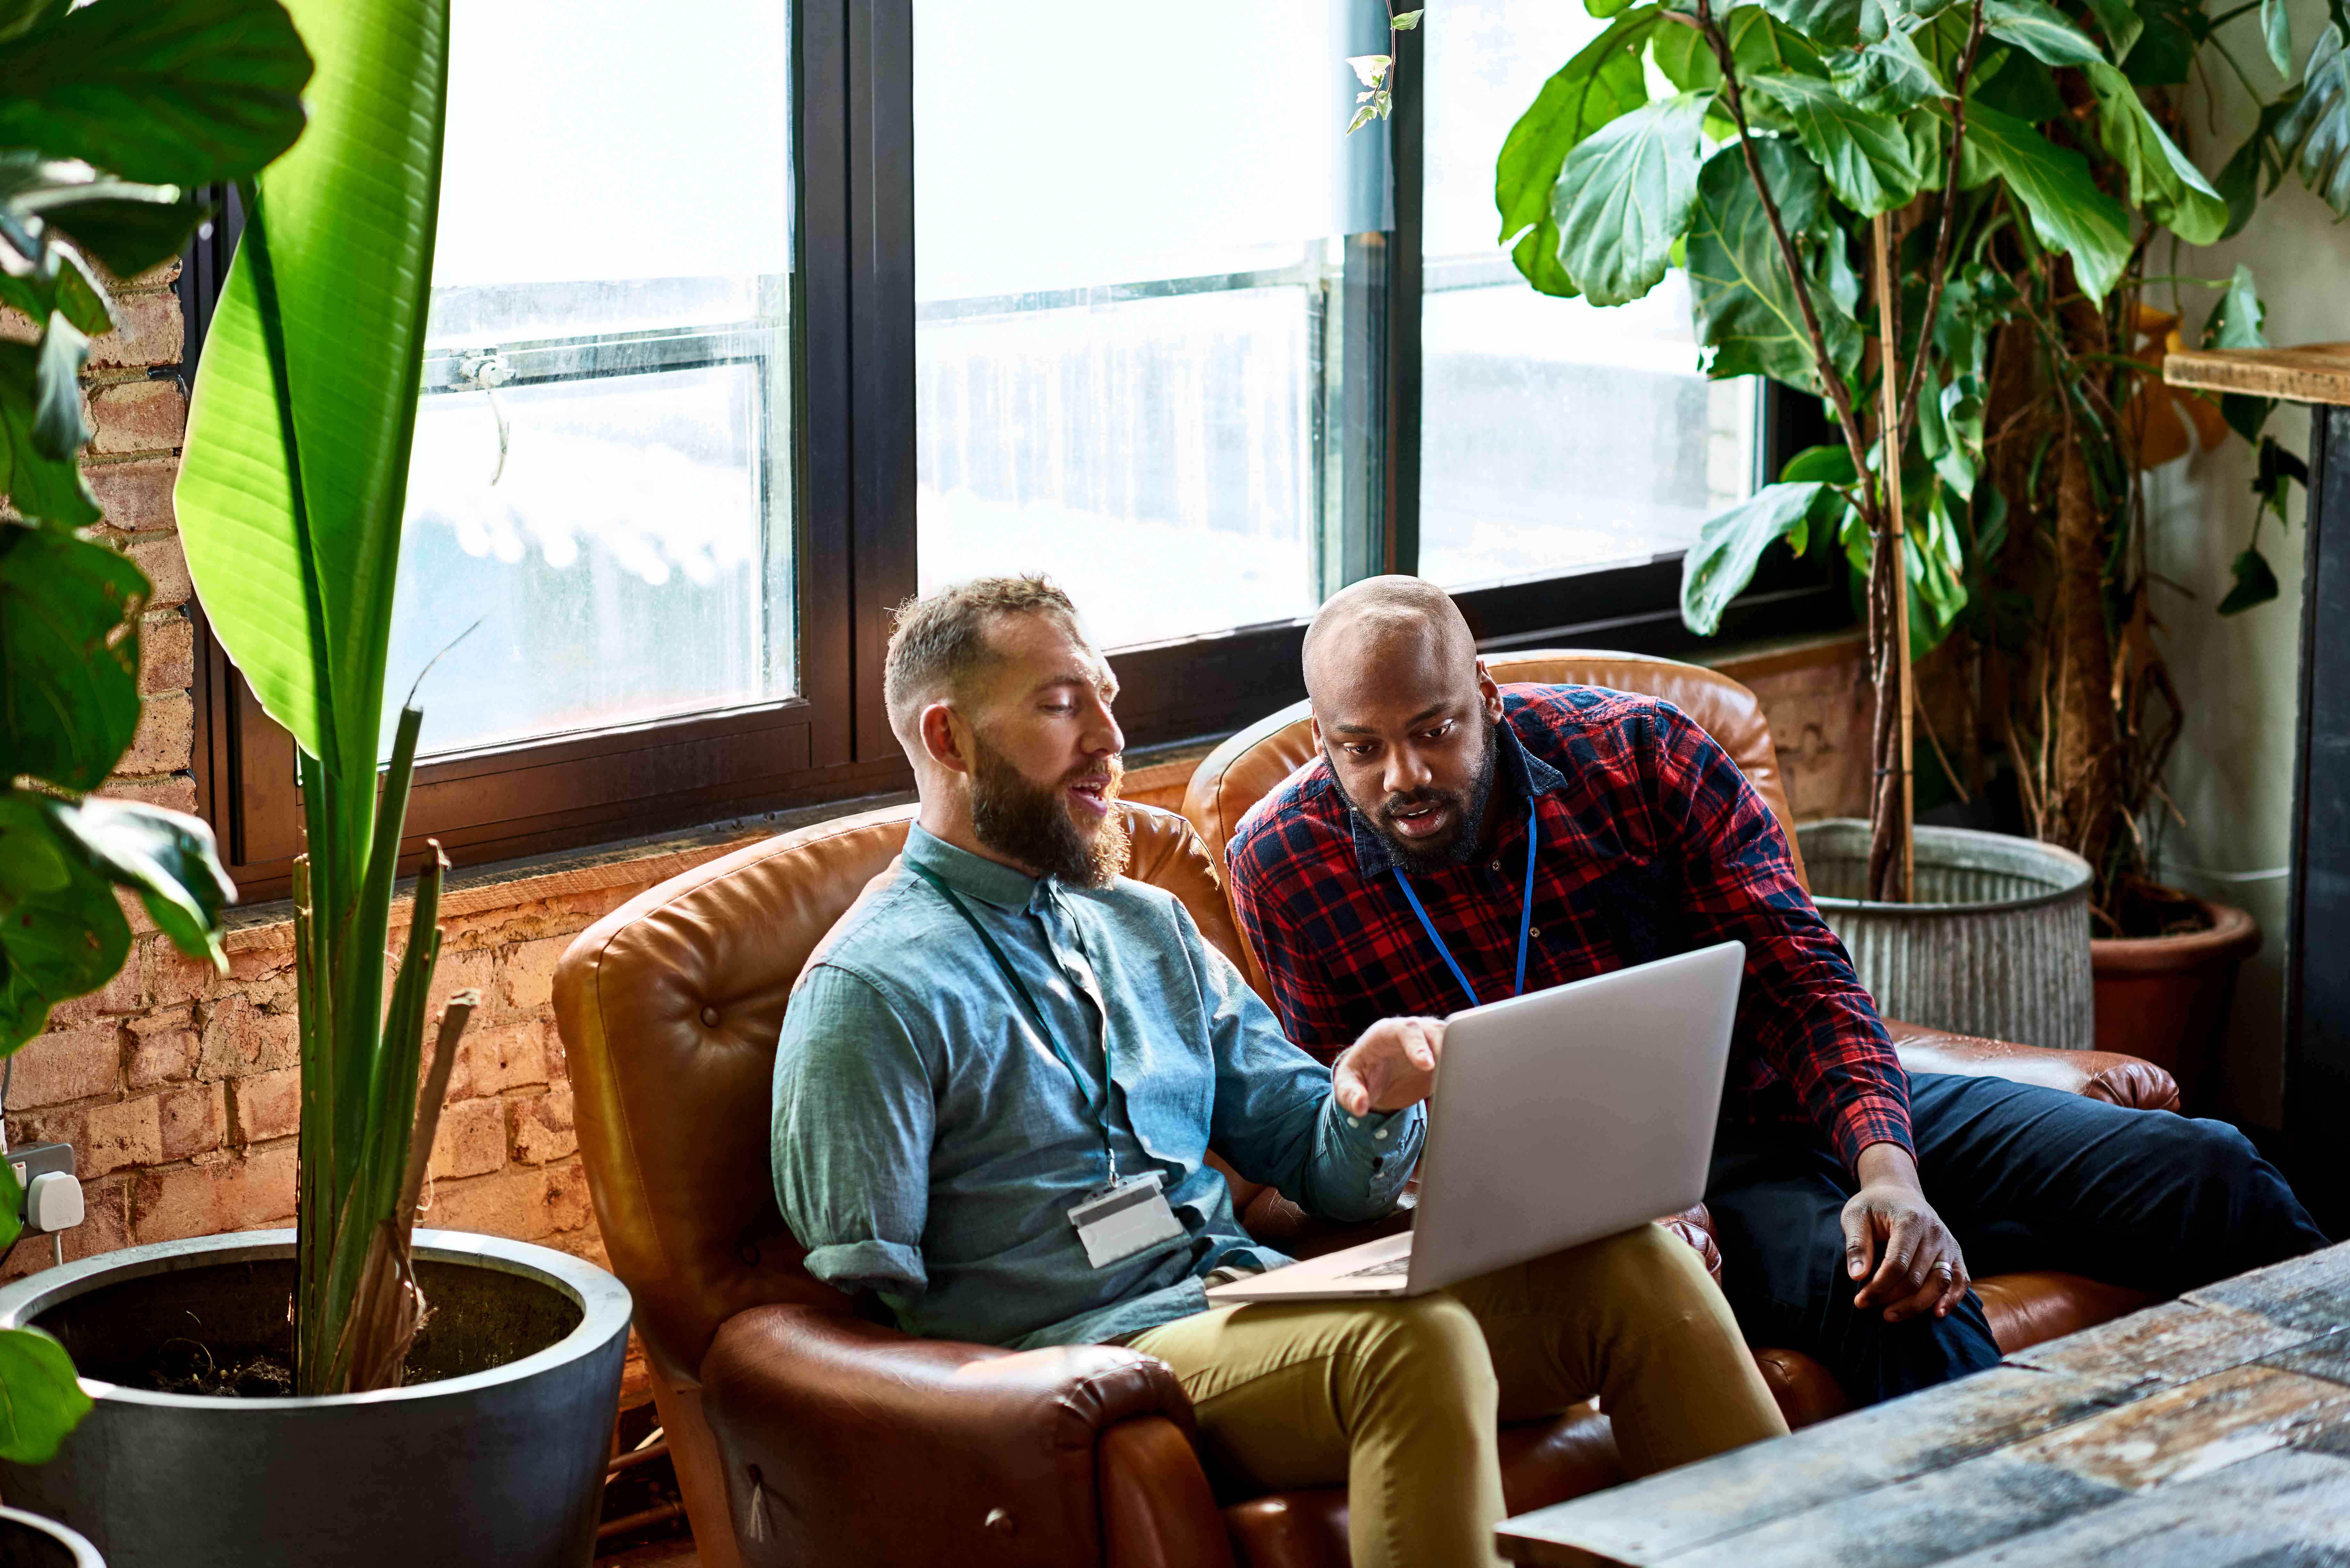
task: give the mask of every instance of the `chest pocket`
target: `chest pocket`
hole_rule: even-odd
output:
[[[1607,934],[1624,966],[1628,968],[1690,951],[1690,940],[1673,896],[1669,865],[1654,862],[1624,866],[1582,887],[1575,897],[1585,901]]]

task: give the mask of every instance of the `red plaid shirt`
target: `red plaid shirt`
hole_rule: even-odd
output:
[[[1482,861],[1412,880],[1424,908],[1482,1000],[1513,994],[1530,798],[1539,836],[1526,987],[1534,991],[1734,937],[1748,946],[1724,1106],[1725,1118],[1746,1122],[1810,1120],[1825,1130],[1848,1166],[1869,1143],[1910,1144],[1907,1078],[1845,950],[1798,882],[1779,825],[1732,760],[1700,726],[1668,702],[1597,688],[1507,686],[1492,805],[1498,843]],[[1246,814],[1228,848],[1232,902],[1270,981],[1275,1006],[1291,1038],[1326,1063],[1384,1015],[1451,1013],[1469,1001],[1404,898],[1385,843],[1351,810],[1325,758],[1315,757]]]

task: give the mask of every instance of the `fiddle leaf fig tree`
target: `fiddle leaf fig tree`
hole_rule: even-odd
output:
[[[0,1056],[39,1034],[56,1003],[99,989],[123,967],[133,938],[115,889],[129,889],[172,943],[224,969],[220,917],[234,894],[202,820],[140,803],[94,797],[131,742],[140,716],[139,628],[151,586],[131,560],[83,531],[102,517],[78,461],[89,437],[78,381],[92,339],[115,327],[107,279],[139,275],[176,255],[207,213],[190,188],[254,172],[300,133],[309,59],[277,0],[24,0],[0,7],[0,303],[30,325],[32,341],[0,341],[0,479],[10,514],[0,521]],[[63,1349],[36,1330],[0,1330],[0,1459],[44,1462],[90,1407]],[[0,1162],[0,1247],[18,1239],[20,1194],[9,1167]]]
[[[2295,81],[2255,84],[2220,33],[2239,24],[2271,68],[2290,79],[2293,40],[2279,0],[2210,15],[2183,0],[1586,0],[1607,27],[1547,80],[1500,149],[1494,189],[1503,244],[1534,288],[1607,306],[1638,297],[1680,265],[1710,376],[1763,375],[1825,400],[1837,439],[1794,458],[1775,483],[1708,521],[1684,562],[1683,618],[1710,635],[1773,544],[1840,548],[1864,591],[1878,699],[1869,897],[1908,897],[1910,665],[1974,616],[1980,635],[2015,642],[2021,675],[2088,716],[2094,734],[2009,721],[2008,738],[2036,830],[2088,854],[2106,891],[2132,856],[2126,835],[2160,765],[2136,728],[2146,693],[2169,691],[2148,643],[2136,473],[2176,447],[2156,412],[2208,434],[2220,422],[2208,406],[2156,408],[2162,316],[2144,302],[2152,248],[2208,244],[2237,230],[2293,166],[2340,212],[2350,211],[2350,63],[2340,7]],[[2213,180],[2185,152],[2178,96],[2201,52],[2242,76],[2261,105],[2258,130]],[[2019,534],[2041,553],[2014,570],[2032,610],[1991,628],[1991,564]],[[2259,306],[2250,275],[2239,271],[2205,329],[2215,342],[2256,338]],[[2239,607],[2274,584],[2254,547],[2239,566]],[[2244,400],[2225,423],[2252,439],[2264,410]],[[2264,497],[2295,475],[2263,447]]]

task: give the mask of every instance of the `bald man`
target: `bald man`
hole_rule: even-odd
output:
[[[1736,937],[1749,954],[1707,1201],[1721,1234],[1726,1290],[1751,1342],[1802,1348],[1831,1366],[1856,1402],[1877,1400],[1996,1364],[1999,1357],[1968,1270],[2061,1269],[2169,1294],[2326,1244],[2278,1174],[2227,1125],[2131,1110],[1992,1077],[1904,1076],[1871,998],[1798,880],[1779,826],[1733,762],[1696,723],[1666,701],[1591,687],[1495,686],[1450,597],[1418,578],[1385,576],[1357,584],[1330,599],[1309,629],[1304,654],[1318,754],[1244,816],[1228,847],[1231,893],[1289,1037],[1321,1057],[1352,1040],[1362,1018],[1455,1011],[1541,989]]]

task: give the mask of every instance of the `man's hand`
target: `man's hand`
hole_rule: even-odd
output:
[[[1939,1319],[1962,1300],[1970,1282],[1960,1247],[1923,1194],[1913,1158],[1896,1144],[1878,1143],[1863,1149],[1856,1167],[1862,1187],[1841,1211],[1847,1276],[1866,1282],[1854,1296],[1856,1309],[1881,1308],[1885,1322],[1898,1323],[1930,1311]]]
[[[1399,1110],[1424,1100],[1432,1090],[1445,1028],[1443,1021],[1429,1018],[1387,1018],[1373,1024],[1334,1064],[1333,1093],[1342,1109],[1353,1116]]]

